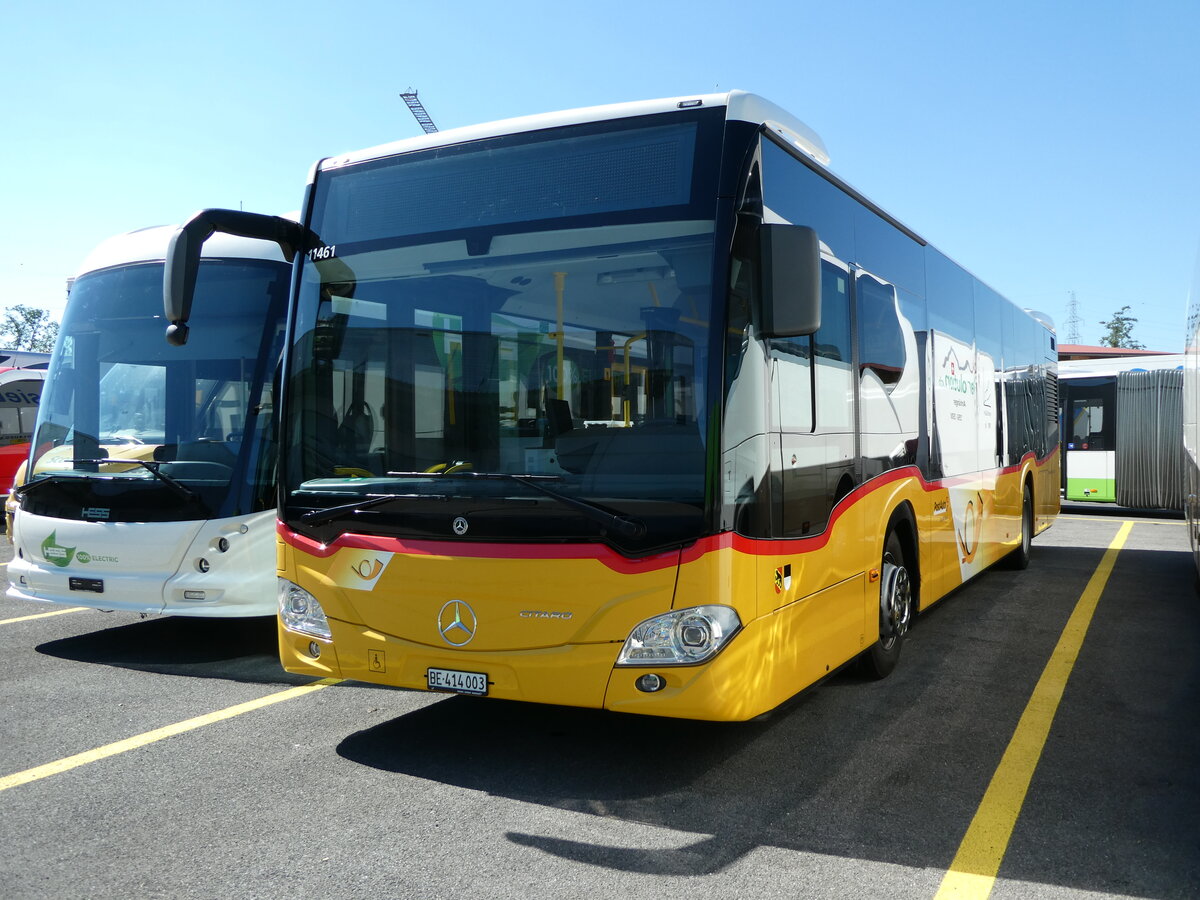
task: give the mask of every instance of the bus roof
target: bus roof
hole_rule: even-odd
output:
[[[1085,359],[1059,361],[1058,366],[1059,378],[1114,376],[1122,372],[1159,370],[1183,368],[1185,357],[1181,354],[1160,354],[1162,355],[1115,358]]]
[[[821,165],[826,167],[831,159],[822,140],[815,131],[783,109],[755,94],[735,90],[728,92],[613,104],[519,117],[457,128],[414,137],[328,158],[318,162],[313,172],[408,152],[511,134],[535,131],[548,128],[698,108],[726,107],[728,119],[765,126]]]
[[[30,381],[44,381],[48,373],[45,368],[0,367],[0,388],[13,382]]]
[[[131,263],[163,260],[171,238],[179,228],[175,224],[144,228],[111,237],[103,241],[86,256],[77,272],[76,277],[98,270]],[[247,258],[285,261],[279,246],[271,242],[236,237],[215,232],[204,244],[203,256],[207,258]],[[298,218],[294,213],[287,218]]]
[[[51,357],[51,353],[16,349],[0,349],[0,370],[37,369],[46,369]]]

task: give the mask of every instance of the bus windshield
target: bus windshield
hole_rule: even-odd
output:
[[[26,506],[36,513],[74,518],[101,508],[107,521],[158,521],[208,518],[244,513],[269,498],[274,479],[274,455],[263,439],[270,429],[271,385],[281,339],[280,327],[264,331],[264,322],[279,318],[288,283],[288,266],[264,260],[205,260],[197,286],[197,315],[206,325],[185,348],[170,347],[162,338],[162,263],[149,262],[111,268],[84,275],[75,283],[43,397],[33,446]]]
[[[690,121],[548,131],[344,167],[317,179],[312,227],[323,243],[303,262],[288,391],[287,515],[293,524],[315,510],[354,505],[356,499],[398,494],[404,502],[371,504],[370,529],[384,534],[450,537],[448,510],[470,520],[468,539],[611,540],[621,550],[695,538],[703,522],[712,307],[714,156],[698,116]],[[639,522],[622,537],[582,504]],[[346,528],[336,515],[318,515],[328,528]]]

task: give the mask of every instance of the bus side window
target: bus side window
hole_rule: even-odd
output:
[[[848,284],[846,272],[827,262],[823,262],[821,282],[822,300],[822,323],[814,338],[816,357],[850,363],[851,357],[850,321],[848,299]]]
[[[852,363],[850,307],[847,273],[828,262],[823,262],[821,279],[822,301],[822,314],[821,327],[813,336],[815,364],[815,384],[817,423],[818,430],[842,431],[853,428],[854,386],[850,376]]]
[[[901,378],[906,361],[904,341],[896,306],[895,288],[866,275],[860,275],[856,281],[857,292],[858,331],[860,338],[860,373],[874,372],[889,392]]]
[[[1087,444],[1087,450],[1106,450],[1104,439],[1104,407],[1101,398],[1086,398],[1074,401],[1071,419],[1072,427],[1071,440],[1078,445],[1075,449],[1082,449],[1082,444]]]

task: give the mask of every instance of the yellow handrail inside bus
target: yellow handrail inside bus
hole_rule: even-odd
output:
[[[629,427],[631,423],[631,412],[628,392],[631,381],[631,375],[632,371],[630,353],[632,344],[646,338],[647,334],[644,332],[633,336],[626,340],[623,345],[624,365],[624,387],[625,395],[622,402],[625,427]]]
[[[564,400],[564,346],[565,342],[564,325],[564,297],[566,272],[554,272],[557,309],[557,331],[555,332],[556,346],[557,382],[557,400]]]

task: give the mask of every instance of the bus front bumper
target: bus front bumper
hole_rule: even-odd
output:
[[[485,695],[492,698],[599,709],[639,714],[716,721],[744,721],[771,710],[795,691],[772,682],[761,666],[761,648],[775,638],[776,616],[750,623],[714,659],[700,665],[615,666],[621,643],[578,644],[501,653],[442,650],[330,618],[331,640],[292,631],[280,624],[278,631],[281,663],[288,672],[319,677],[332,677],[429,692],[432,679],[445,680],[444,672],[455,673],[462,678],[451,677],[470,689],[449,693],[475,693],[480,682],[486,681]],[[658,675],[661,683],[653,692],[639,686],[639,679],[648,674]]]

